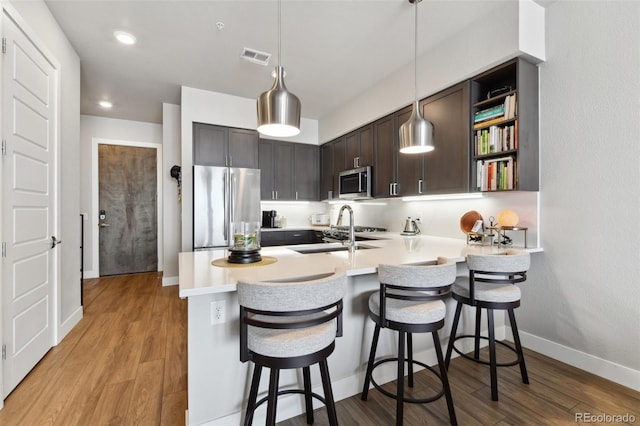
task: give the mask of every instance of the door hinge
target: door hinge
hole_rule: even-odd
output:
[[[6,242],[2,242],[2,257],[5,258],[6,256]]]
[[[2,360],[6,360],[6,344],[3,344],[2,347]]]
[[[4,36],[2,39],[2,53],[5,54],[6,52],[6,39]]]

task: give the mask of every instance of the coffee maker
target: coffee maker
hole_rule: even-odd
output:
[[[262,211],[262,228],[275,228],[276,226],[276,221],[277,211],[275,210],[269,210],[265,211]]]

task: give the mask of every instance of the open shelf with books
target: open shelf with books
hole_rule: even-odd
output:
[[[538,116],[538,71],[536,66],[521,58],[515,58],[471,79],[471,99],[472,105],[470,150],[473,160],[471,164],[471,191],[539,190]]]

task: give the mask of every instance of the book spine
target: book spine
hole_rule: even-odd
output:
[[[474,125],[474,129],[478,129],[484,127],[488,127],[495,124],[498,124],[504,121],[504,116],[500,116],[500,117],[485,121],[476,123]]]
[[[477,160],[476,165],[476,188],[481,191],[514,190],[517,186],[516,161],[513,156],[508,156],[486,160]]]
[[[476,112],[474,116],[474,122],[478,122],[501,116],[505,116],[505,106],[501,104],[495,107],[479,111]]]

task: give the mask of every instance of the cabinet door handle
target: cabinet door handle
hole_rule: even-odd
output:
[[[277,190],[273,192],[275,192],[275,198],[273,199],[277,200],[278,198],[278,194]]]
[[[232,167],[233,166],[232,157],[233,156],[229,155],[228,158],[229,167]]]
[[[423,180],[421,179],[419,179],[418,184],[418,193],[421,194],[423,193]]]
[[[298,191],[296,191],[295,194],[295,199],[298,200]]]
[[[354,157],[353,161],[354,167],[355,168],[361,167],[360,166],[360,157]]]
[[[390,183],[389,189],[389,193],[390,195],[394,195],[393,190],[394,187],[394,183]]]
[[[398,183],[394,183],[394,194],[392,195],[398,195]]]

